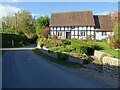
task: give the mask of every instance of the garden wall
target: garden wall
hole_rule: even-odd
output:
[[[105,57],[104,56],[102,60],[103,64],[103,70],[106,71],[112,70],[113,71],[118,72],[118,70],[120,67],[120,60],[119,59],[106,56]]]
[[[94,55],[94,56],[98,61],[103,63],[103,70],[106,71],[113,71],[118,72],[118,70],[120,66],[120,59],[114,58],[110,55],[106,53],[95,50]]]
[[[41,48],[38,43],[37,48],[39,48],[40,49],[42,53],[48,54],[48,55],[53,57],[56,58],[57,58],[57,53],[53,52],[51,52],[49,53],[47,48],[43,47],[43,49],[41,49]],[[68,57],[68,61],[78,63],[82,64],[83,63],[83,59],[82,61],[81,59],[70,56]]]

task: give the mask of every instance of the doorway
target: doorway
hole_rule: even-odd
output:
[[[66,32],[66,39],[71,39],[71,32]]]

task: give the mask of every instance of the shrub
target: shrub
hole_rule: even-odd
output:
[[[109,44],[108,42],[109,46],[110,47],[116,49],[116,48],[120,48],[120,42],[119,38],[113,37],[114,36],[109,36]]]
[[[63,39],[62,42],[63,47],[64,46],[69,45],[71,45],[71,41],[67,39]]]
[[[67,54],[57,53],[58,58],[61,60],[67,61],[66,60],[68,59],[68,55]]]
[[[47,39],[45,38],[39,38],[37,41],[39,45],[44,44],[46,44]]]
[[[41,38],[48,38],[49,32],[50,34],[49,28],[43,28],[40,30],[40,34]]]
[[[75,47],[72,45],[66,45],[65,50],[66,52],[70,52],[75,50]]]
[[[6,48],[10,47],[8,48],[12,47],[12,41],[14,41],[14,47],[22,46],[27,44],[28,42],[26,41],[28,41],[27,37],[22,35],[12,34],[1,33],[0,35],[2,35],[2,41],[1,45],[2,43],[2,48]]]
[[[56,47],[51,47],[50,50],[56,52],[60,52],[64,51],[64,47],[63,46],[60,46]]]
[[[58,37],[55,35],[53,35],[52,40],[58,40]]]
[[[89,35],[86,37],[86,41],[89,42],[93,41],[94,40],[94,36],[93,35]]]
[[[102,48],[102,47],[94,43],[92,44],[91,43],[82,43],[79,45],[79,50],[77,50],[79,52],[83,54],[89,54],[89,55],[93,55],[94,54],[94,50],[101,50]],[[78,47],[78,46],[77,46]],[[78,49],[78,48],[77,49]]]
[[[88,47],[86,46],[81,46],[79,47],[80,49],[80,53],[84,54],[85,53],[86,55]]]
[[[90,59],[89,58],[86,54],[82,54],[80,59],[84,60],[83,64],[89,64],[90,63]]]

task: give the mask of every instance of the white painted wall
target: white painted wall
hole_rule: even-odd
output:
[[[102,32],[95,32],[96,36],[96,40],[100,40],[104,39],[108,37],[108,35],[111,35],[113,33],[111,32],[107,32],[107,35],[106,36],[102,36]]]
[[[71,35],[74,35],[74,31],[71,31]]]
[[[71,38],[74,38],[74,37],[74,36],[72,36],[73,35],[74,35],[74,32],[74,31],[72,31],[73,30],[75,30],[75,31],[75,35],[78,35],[78,31],[77,31],[79,27],[79,30],[87,30],[91,30],[91,35],[94,35],[94,26],[90,26],[86,27],[85,25],[84,27],[78,26],[80,27],[76,26],[74,27],[76,28],[72,29],[69,27],[71,26],[67,27],[66,25],[65,30],[65,31],[62,32],[62,36],[59,38],[65,39],[66,37],[66,32],[70,32],[69,30],[71,30],[71,33]],[[107,37],[108,37],[108,35],[111,35],[111,32],[107,32],[107,34],[106,36],[102,36],[102,32],[95,32],[96,34],[95,33],[96,37],[96,40],[101,40]],[[50,27],[51,33],[51,35],[54,35],[52,34],[57,35],[56,31],[53,32],[52,29],[53,31],[53,27]],[[85,36],[79,36],[79,39],[84,39],[87,37]],[[57,27],[57,31],[60,31],[60,27]],[[63,25],[61,28],[61,31],[64,30],[64,29]],[[90,35],[90,31],[88,31],[88,33],[86,34]],[[56,30],[56,27],[54,27],[54,30]],[[75,36],[75,37],[76,38],[78,38],[78,36]],[[79,33],[80,33],[81,32],[79,32]],[[112,32],[112,34],[113,34],[113,33]]]

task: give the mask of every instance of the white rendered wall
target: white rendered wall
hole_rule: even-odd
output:
[[[91,35],[94,35],[94,31],[91,31],[91,30],[94,30],[94,27],[93,26],[75,26],[75,28],[72,29],[71,28],[70,26],[62,26],[60,27],[58,26],[58,27],[54,27],[54,30],[56,30],[57,29],[57,32],[60,31],[61,28],[61,31],[63,31],[62,33],[62,36],[58,36],[63,39],[66,38],[66,32],[70,32],[71,31],[71,38],[78,38],[78,36],[76,36],[74,37],[74,35],[78,35],[78,28],[80,32],[80,30],[85,30],[85,34],[87,29],[87,35],[90,35],[90,31],[91,31]],[[50,27],[51,33],[50,33],[51,35],[57,35],[56,31],[55,31],[54,32],[52,31],[53,30],[53,27]],[[86,35],[85,36],[79,36],[79,39],[83,38],[82,39],[85,39],[86,38]],[[99,33],[97,38],[99,37]],[[75,33],[74,33],[74,30],[75,30]],[[64,30],[65,29],[65,31]],[[72,35],[73,35],[73,36]]]
[[[95,32],[96,38],[96,40],[101,40],[107,38],[108,36],[112,34],[112,32],[107,32],[107,35],[106,36],[102,36],[102,32]]]

